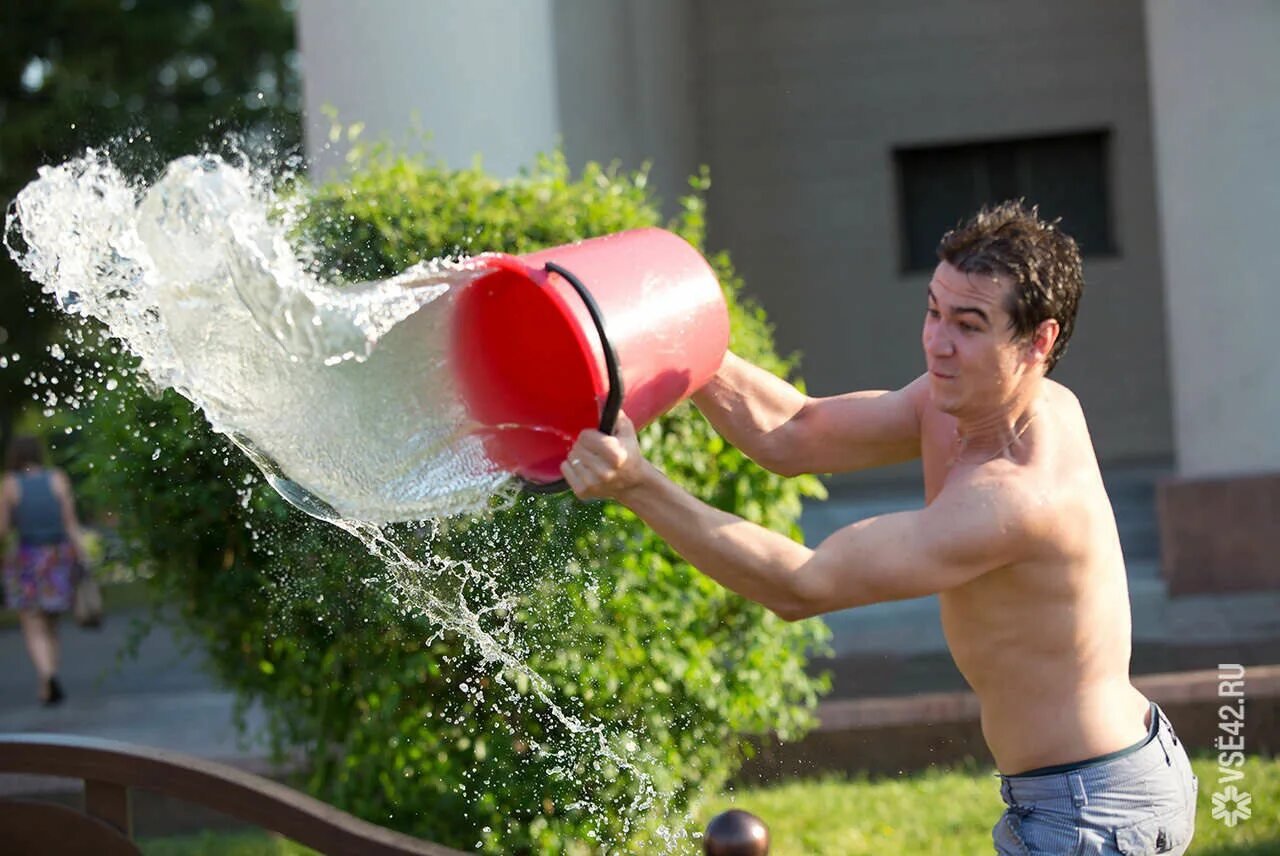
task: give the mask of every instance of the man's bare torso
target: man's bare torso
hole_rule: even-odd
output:
[[[1140,740],[1148,703],[1129,681],[1131,626],[1125,569],[1112,509],[1106,495],[1083,415],[1075,397],[1061,385],[1046,380],[1035,418],[1009,451],[988,462],[953,461],[956,420],[933,407],[926,394],[921,404],[921,442],[927,504],[944,492],[968,491],[984,480],[1011,480],[1036,504],[1035,515],[1044,522],[1023,560],[992,571],[940,595],[942,625],[955,662],[981,701],[983,734],[1001,772],[1012,774],[1043,766],[1074,762],[1113,751]]]

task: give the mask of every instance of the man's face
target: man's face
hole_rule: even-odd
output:
[[[928,366],[932,399],[940,411],[953,415],[974,417],[999,408],[1011,399],[1019,382],[1029,369],[1027,343],[1014,341],[1010,328],[1011,320],[1006,306],[1014,284],[1009,277],[1001,275],[965,274],[943,261],[936,269],[929,286],[922,342]]]

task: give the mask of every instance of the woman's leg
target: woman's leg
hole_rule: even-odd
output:
[[[47,631],[51,654],[51,676],[56,678],[60,665],[60,645],[59,622],[59,613],[50,613],[46,612],[42,614]]]
[[[41,700],[47,700],[51,680],[56,674],[58,666],[59,650],[55,619],[38,608],[30,608],[20,611],[20,620],[24,638],[30,658],[36,670],[39,681]]]

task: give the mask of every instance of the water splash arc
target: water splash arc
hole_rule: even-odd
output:
[[[562,706],[553,687],[525,663],[510,623],[485,626],[464,595],[435,584],[444,574],[479,581],[484,575],[464,563],[413,558],[382,527],[390,521],[427,520],[482,511],[514,489],[510,477],[486,456],[478,427],[470,423],[445,369],[450,295],[483,272],[475,260],[432,260],[382,282],[337,286],[317,274],[291,238],[304,201],[276,196],[267,177],[213,155],[179,158],[149,187],[128,180],[103,153],[92,151],[63,165],[47,167],[17,196],[5,219],[5,243],[16,262],[68,314],[98,322],[138,359],[138,374],[158,388],[173,388],[197,405],[213,427],[241,448],[280,495],[307,513],[350,533],[384,564],[391,594],[429,619],[439,632],[454,631],[494,670],[519,673],[564,734],[559,746],[543,746],[569,770],[586,756],[638,781],[630,813],[638,818],[662,800],[630,741]],[[487,430],[527,430],[532,426],[511,426],[490,426]],[[572,807],[591,810],[586,798]]]

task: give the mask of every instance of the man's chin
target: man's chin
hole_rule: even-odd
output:
[[[961,404],[957,396],[940,393],[935,387],[931,391],[931,398],[934,408],[940,412],[949,415],[956,415],[961,408]]]

